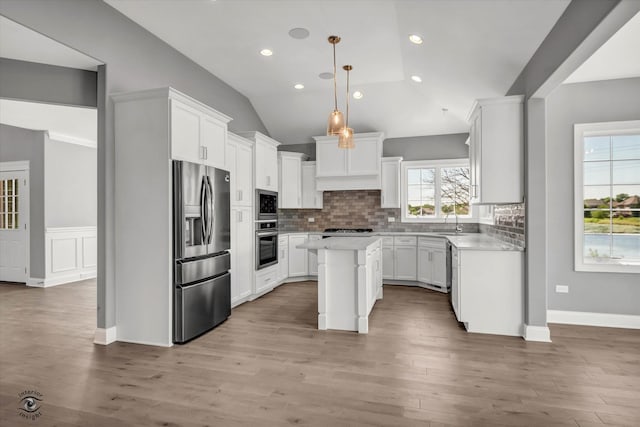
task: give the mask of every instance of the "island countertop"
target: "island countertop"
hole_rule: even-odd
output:
[[[346,238],[353,240],[353,244],[359,245],[367,239],[375,239],[376,237],[395,236],[406,236],[429,237],[446,239],[460,250],[477,250],[500,251],[524,251],[523,247],[508,243],[483,233],[468,233],[464,232],[460,233],[450,232],[397,232],[379,231],[360,233],[355,234],[317,232],[313,231],[308,232],[300,231],[285,231],[280,234],[304,234],[313,235],[330,236],[330,238],[307,242],[297,247],[304,249],[334,249],[326,246],[328,240],[332,240],[339,241]],[[359,248],[346,247],[342,246],[335,249],[352,249],[356,250]]]
[[[297,246],[297,248],[303,249],[320,250],[318,249],[341,250],[364,250],[369,246],[378,242],[382,238],[378,236],[368,236],[366,237],[333,237],[317,240],[310,240]]]

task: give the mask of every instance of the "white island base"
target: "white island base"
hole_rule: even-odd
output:
[[[331,329],[338,330],[356,331],[360,333],[368,333],[369,327],[369,315],[376,301],[383,296],[382,286],[381,241],[379,237],[334,237],[326,239],[311,241],[297,247],[318,251],[318,329],[323,330]]]

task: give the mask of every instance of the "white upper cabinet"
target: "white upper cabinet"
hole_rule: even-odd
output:
[[[302,162],[307,159],[307,155],[300,153],[281,151],[278,154],[279,176],[279,195],[278,200],[279,208],[286,209],[291,209],[302,208]]]
[[[183,160],[219,168],[226,169],[226,148],[227,124],[231,118],[172,89],[168,89],[168,93],[170,105],[171,159],[176,160]]]
[[[401,194],[400,190],[401,166],[402,157],[391,157],[389,158],[382,158],[381,169],[381,178],[382,182],[381,197],[381,208],[401,208]]]
[[[201,140],[200,144],[204,152],[203,163],[209,166],[226,170],[225,157],[227,130],[227,123],[222,122],[205,115],[201,119]]]
[[[319,140],[323,137],[316,137],[316,161],[317,165],[316,174],[317,177],[326,177],[347,176],[347,159],[348,149],[337,149],[337,137],[326,137],[326,140]]]
[[[226,156],[227,169],[231,174],[230,196],[232,206],[252,206],[253,194],[253,178],[254,174],[253,161],[253,142],[229,132],[227,137]]]
[[[523,140],[523,96],[510,96],[493,99],[484,99],[476,101],[469,116],[470,130],[470,182],[471,202],[477,204],[494,204],[517,203],[523,202],[524,175]]]
[[[316,144],[316,166],[317,190],[323,191],[338,190],[381,189],[381,166],[383,133],[363,133],[354,135],[354,142],[355,148],[351,149],[338,148],[338,136],[328,136],[314,137]]]
[[[259,132],[243,132],[238,134],[255,142],[255,148],[254,152],[255,158],[255,188],[277,192],[278,190],[278,161],[277,148],[280,143],[265,135]]]
[[[316,189],[316,161],[302,161],[302,208],[307,209],[323,209],[323,192]]]

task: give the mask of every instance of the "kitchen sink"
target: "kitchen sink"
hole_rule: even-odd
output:
[[[478,233],[464,232],[437,232],[436,234],[444,236],[465,236],[473,234],[477,234]]]

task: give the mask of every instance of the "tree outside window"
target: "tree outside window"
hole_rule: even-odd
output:
[[[405,162],[407,164],[403,167],[404,179],[403,198],[406,202],[403,207],[403,219],[411,221],[445,219],[451,216],[470,217],[469,194],[469,171],[468,162],[456,160],[451,161],[439,161]]]

